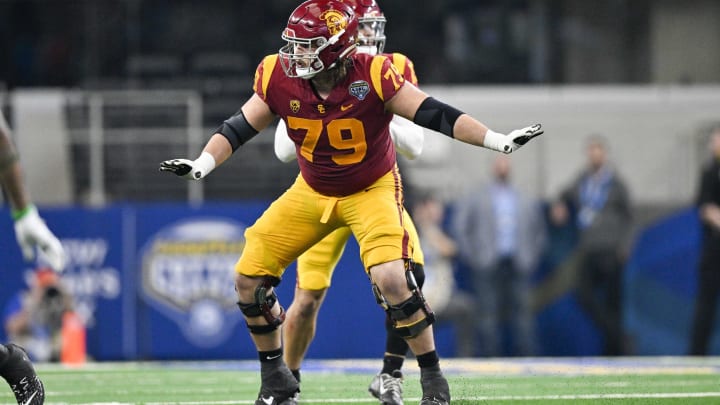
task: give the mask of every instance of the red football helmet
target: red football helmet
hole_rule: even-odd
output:
[[[364,53],[368,53],[372,55],[379,54],[383,52],[386,40],[384,32],[386,21],[384,14],[375,0],[349,0],[350,4],[354,3],[353,8],[358,17],[359,28],[358,29],[358,40],[359,38],[358,52]]]
[[[287,44],[279,50],[281,64],[287,76],[309,79],[321,71],[333,68],[337,63],[356,51],[358,22],[356,15],[351,6],[338,0],[310,0],[304,2],[294,10],[282,35]]]

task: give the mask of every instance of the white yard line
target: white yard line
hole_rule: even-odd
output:
[[[452,398],[456,400],[473,401],[535,401],[558,400],[580,400],[619,399],[656,399],[679,398],[715,398],[720,397],[720,392],[680,392],[676,393],[617,393],[613,394],[545,395],[519,396],[481,396]],[[148,405],[219,405],[242,404],[254,404],[254,400],[235,400],[231,401],[196,401],[174,402],[150,402],[144,404]],[[343,404],[376,403],[375,400],[365,398],[363,399],[326,399],[307,401],[300,400],[300,404]],[[126,402],[95,402],[79,404],[77,405],[136,405],[136,403]],[[67,405],[67,403],[57,402],[48,402],[47,405]],[[420,400],[420,398],[404,398],[409,402],[415,402]]]

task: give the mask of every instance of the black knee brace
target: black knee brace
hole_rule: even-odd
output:
[[[401,336],[405,338],[411,338],[416,336],[423,330],[432,324],[435,320],[434,314],[425,300],[421,290],[417,285],[413,272],[409,265],[406,265],[405,273],[407,285],[413,295],[406,300],[396,305],[389,304],[378,288],[373,282],[373,292],[377,301],[385,310],[394,327],[395,331]],[[406,319],[418,311],[421,310],[425,313],[425,317],[409,325],[402,326],[398,326],[397,322],[401,320]]]
[[[267,334],[274,331],[282,324],[285,319],[285,310],[280,306],[280,313],[277,317],[272,314],[272,308],[278,300],[274,290],[269,294],[267,293],[269,289],[278,285],[280,281],[278,277],[264,276],[261,283],[256,287],[254,294],[254,302],[248,303],[236,302],[242,312],[247,317],[256,317],[263,316],[269,325],[256,325],[246,324],[251,333],[256,334]]]
[[[424,285],[425,277],[424,266],[421,264],[411,261],[410,260],[409,264],[418,287],[422,289]]]
[[[411,269],[416,282],[417,286],[422,290],[424,284],[425,278],[424,266],[423,265],[413,261],[409,261],[408,265]],[[394,331],[395,329],[393,320],[387,315],[385,325],[387,331],[390,332]]]

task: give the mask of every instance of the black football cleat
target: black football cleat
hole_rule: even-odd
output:
[[[430,376],[421,376],[421,385],[423,394],[420,405],[448,405],[450,402],[450,392],[448,382],[441,373],[432,373]]]
[[[43,405],[45,396],[44,385],[37,375],[33,366],[23,348],[17,345],[11,343],[6,345],[9,355],[1,374],[6,379],[14,394],[19,405]]]
[[[298,382],[290,370],[285,365],[266,375],[262,375],[262,385],[257,399],[254,405],[297,405],[300,391]]]

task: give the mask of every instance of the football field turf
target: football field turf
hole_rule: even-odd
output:
[[[443,359],[442,363],[451,386],[454,404],[666,404],[720,404],[720,357],[695,358],[679,357],[637,357],[616,359],[592,358],[472,359]],[[185,405],[252,404],[259,387],[258,364],[254,361],[231,362],[183,362],[93,363],[73,368],[47,364],[38,365],[37,369],[46,386],[46,404],[172,404]],[[301,404],[378,404],[367,392],[367,387],[381,360],[310,360],[304,365]],[[405,404],[418,404],[420,397],[419,372],[413,358],[406,361]],[[0,403],[14,404],[10,389],[0,387]]]

